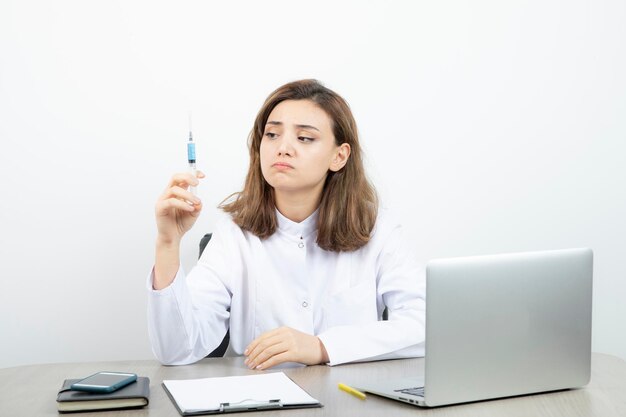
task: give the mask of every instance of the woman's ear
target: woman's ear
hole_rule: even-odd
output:
[[[347,162],[349,158],[351,150],[349,143],[343,143],[337,149],[334,156],[329,169],[334,172],[336,172],[343,168]]]

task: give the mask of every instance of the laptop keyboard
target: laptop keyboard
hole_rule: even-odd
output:
[[[396,390],[393,390],[396,392],[422,397],[424,396],[424,387],[416,387],[412,388],[408,388]]]

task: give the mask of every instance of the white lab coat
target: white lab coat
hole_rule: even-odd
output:
[[[337,253],[323,250],[315,243],[317,211],[300,223],[292,222],[277,211],[278,229],[272,236],[263,240],[240,228],[225,214],[217,223],[213,236],[195,267],[186,275],[181,266],[171,286],[155,291],[152,286],[153,271],[148,278],[148,319],[150,339],[155,356],[164,364],[188,364],[200,360],[217,347],[230,326],[230,344],[225,356],[242,355],[248,344],[263,333],[281,326],[287,326],[319,337],[327,350],[330,365],[360,361],[423,356],[425,335],[425,277],[423,268],[408,249],[402,238],[402,230],[386,210],[381,208],[370,242],[357,251]],[[389,311],[388,321],[380,320],[386,305]]]

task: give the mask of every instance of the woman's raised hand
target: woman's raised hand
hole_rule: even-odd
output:
[[[202,203],[200,199],[189,191],[189,186],[197,186],[200,178],[206,177],[201,171],[197,171],[195,178],[192,173],[178,173],[173,175],[162,195],[158,198],[155,209],[156,220],[158,231],[157,241],[168,243],[179,243],[185,233],[193,226],[200,214],[202,209]]]

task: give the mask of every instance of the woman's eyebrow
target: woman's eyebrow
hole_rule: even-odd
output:
[[[319,129],[311,125],[301,124],[296,124],[295,126],[299,128],[308,129],[313,129],[319,132]],[[281,126],[283,125],[283,123],[279,121],[268,121],[266,124]]]

